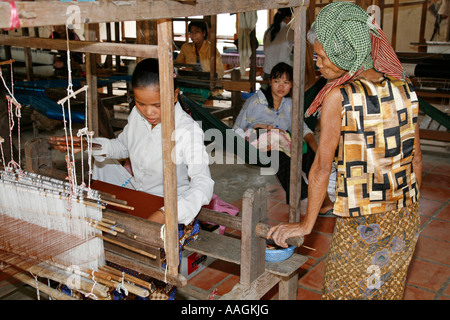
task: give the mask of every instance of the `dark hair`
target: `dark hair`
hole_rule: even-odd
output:
[[[157,59],[152,58],[148,58],[140,61],[136,66],[132,76],[131,82],[132,88],[137,88],[153,86],[159,86],[159,64]],[[174,77],[174,89],[177,89],[177,82]]]
[[[285,74],[288,79],[288,80],[292,82],[293,80],[293,68],[289,65],[283,62],[280,62],[272,68],[269,78],[269,80],[281,78]],[[273,109],[273,98],[270,83],[266,89],[261,89],[261,90],[264,94],[268,102],[269,107]]]
[[[208,31],[206,23],[203,21],[191,21],[188,26],[188,32],[190,32],[192,26],[194,26],[199,28],[203,31],[201,32],[205,32],[204,40],[205,39],[207,39],[208,33]]]
[[[137,64],[133,73],[131,81],[132,89],[139,88],[143,88],[153,86],[157,86],[159,89],[159,63],[157,59],[151,58],[146,59],[142,60]],[[179,91],[178,96],[178,101],[185,112],[191,115],[191,111],[185,104],[181,98],[181,94]],[[177,88],[177,82],[176,78],[173,78],[174,82],[174,90],[178,89]]]
[[[291,8],[282,8],[278,10],[273,19],[273,22],[269,28],[271,37],[271,41],[273,41],[276,35],[277,35],[280,30],[281,26],[280,25],[283,20],[287,17],[291,17],[292,13]]]

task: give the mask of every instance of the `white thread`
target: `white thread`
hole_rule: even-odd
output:
[[[124,293],[127,297],[128,296],[128,292],[129,293],[127,289],[124,284],[124,280],[125,276],[124,275],[124,271],[122,271],[122,282],[117,284],[116,286],[116,290],[120,292],[122,289]]]
[[[30,274],[34,277],[35,281],[36,288],[37,300],[40,300],[40,296],[39,285],[38,280],[36,275],[34,275],[30,270]]]
[[[163,224],[160,231],[160,236],[164,243],[164,249],[165,251],[167,247],[166,243],[165,228],[165,224]],[[164,278],[164,282],[167,283],[167,275],[168,269],[167,254],[166,256],[166,264]]]
[[[94,288],[97,283],[96,279],[95,281],[94,271],[92,271],[91,276],[92,274],[92,279],[94,282],[94,283],[91,289],[91,292],[85,295],[85,297],[95,299],[93,300],[98,300],[98,298],[93,292]]]

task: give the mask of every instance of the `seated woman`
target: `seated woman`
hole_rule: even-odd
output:
[[[234,124],[233,129],[239,134],[249,137],[254,129],[278,130],[282,136],[290,140],[292,117],[292,100],[290,96],[291,92],[293,75],[293,70],[291,66],[283,62],[275,65],[270,74],[269,79],[269,85],[267,89],[260,89],[256,93],[246,100]],[[270,150],[272,152],[279,152],[279,169],[277,171],[277,176],[286,193],[286,202],[289,203],[290,165],[290,150],[280,148],[280,151]],[[317,148],[317,144],[312,131],[303,122],[303,139],[307,145],[307,152],[303,155],[302,170],[308,175]],[[327,195],[324,201],[320,212],[323,214],[327,213],[333,206],[333,204]],[[305,179],[302,178],[302,192],[301,199],[307,198],[307,185]]]
[[[218,78],[222,78],[224,74],[224,69],[220,54],[217,48],[213,48],[211,43],[207,40],[208,32],[206,23],[202,21],[191,21],[188,26],[188,31],[192,42],[188,42],[182,45],[179,53],[174,62],[176,63],[196,65],[200,67],[201,71],[206,72],[210,72],[210,67],[211,63],[210,61],[212,50],[216,49],[216,71]],[[223,90],[215,89],[211,94],[216,95],[222,94]]]
[[[93,178],[119,185],[125,184],[134,189],[159,196],[164,196],[163,187],[163,174],[160,101],[158,60],[153,59],[147,59],[142,61],[137,65],[132,77],[132,86],[136,106],[131,112],[128,118],[128,123],[116,139],[95,138],[94,142],[102,145],[101,150],[94,151],[95,163]],[[177,172],[178,214],[179,223],[187,225],[192,222],[202,206],[209,203],[212,197],[214,182],[211,178],[209,168],[209,160],[203,141],[203,131],[193,119],[183,111],[178,99],[179,90],[176,86],[176,79],[174,79],[175,95],[175,128]],[[128,172],[113,159],[126,159],[130,159],[133,176]],[[157,216],[153,214],[152,219],[164,223],[164,217],[162,213]]]
[[[94,151],[95,158],[93,179],[119,185],[162,197],[164,196],[163,179],[161,105],[159,81],[159,68],[157,59],[145,59],[138,63],[133,73],[131,82],[136,106],[130,113],[127,124],[116,139],[94,138],[94,143],[101,144],[101,150]],[[184,238],[184,243],[180,245],[180,249],[197,237],[199,222],[195,219],[202,206],[210,203],[213,195],[214,182],[211,178],[209,167],[209,158],[204,145],[203,132],[199,125],[187,114],[183,111],[178,100],[178,89],[175,80],[174,87],[175,129],[174,136],[176,143],[174,154],[176,158],[177,188],[177,201],[179,232],[180,238]],[[173,299],[174,293],[174,287],[157,280],[151,282],[161,295],[165,293]],[[148,216],[150,220],[164,224],[164,207]],[[116,160],[129,158],[132,170],[132,174]],[[164,260],[164,252],[161,259]]]

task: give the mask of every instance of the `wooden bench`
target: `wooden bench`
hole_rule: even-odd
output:
[[[290,258],[280,262],[265,262],[266,236],[269,226],[263,223],[267,213],[266,206],[266,189],[262,187],[256,191],[251,189],[247,190],[244,194],[243,201],[242,217],[236,217],[204,210],[199,214],[199,219],[216,220],[210,221],[241,230],[242,234],[240,239],[207,231],[201,230],[197,240],[186,246],[185,250],[202,254],[217,259],[240,265],[240,282],[234,287],[232,291],[222,296],[221,299],[231,300],[252,299],[259,299],[275,285],[279,283],[279,300],[293,300],[297,298],[298,280],[298,270],[307,260],[306,256],[294,253]],[[299,246],[303,243],[303,238],[289,239],[289,244]]]

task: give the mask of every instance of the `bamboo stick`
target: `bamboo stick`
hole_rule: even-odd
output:
[[[11,64],[16,61],[13,59],[9,59],[11,60],[2,61],[0,62],[0,66],[2,65]]]
[[[83,91],[87,91],[88,87],[86,84],[85,86],[84,86],[76,91],[65,97],[59,100],[57,103],[61,105],[65,103],[64,102],[70,99],[70,98],[77,97],[75,96]]]
[[[20,272],[20,273],[11,274],[11,276],[20,281],[48,295],[57,300],[79,300],[75,298],[63,293],[44,284],[40,282],[36,283],[35,279],[25,274]]]
[[[113,224],[106,223],[103,221],[99,221],[91,218],[87,218],[86,216],[85,220],[92,223],[93,224],[98,225],[112,231],[118,232],[120,233],[124,233],[125,231],[124,229],[120,227]]]
[[[127,281],[134,283],[137,285],[142,286],[146,288],[150,289],[151,285],[150,283],[141,279],[125,273],[122,274],[122,272],[111,267],[107,266],[104,266],[99,269],[104,269],[105,271],[113,273],[115,275],[120,278],[123,276]]]
[[[68,272],[64,270],[41,263],[41,264],[32,267],[27,270],[31,273],[37,275],[41,277],[50,279],[68,286],[71,287],[72,283],[69,283],[69,280],[73,279],[71,276],[73,272]],[[74,273],[79,276],[77,280],[79,287],[74,289],[86,292],[91,292],[97,296],[104,297],[104,298],[108,296],[108,291],[106,287],[102,285],[95,285],[89,278],[92,277],[90,274],[88,279],[87,277],[80,272],[75,271]]]
[[[120,203],[107,200],[103,199],[100,200],[100,201],[105,203],[108,204],[119,207],[130,210],[134,210],[134,207],[130,206],[129,206],[125,204]]]
[[[148,257],[152,259],[156,259],[157,257],[154,255],[139,249],[133,247],[115,240],[108,238],[105,237],[100,235],[95,235],[99,238],[116,245],[120,246],[129,250],[140,254]]]
[[[149,296],[150,294],[150,292],[146,289],[139,287],[127,282],[115,282],[116,284],[116,290],[118,287],[118,285],[120,285],[124,287],[125,289],[134,294],[145,298]]]
[[[114,220],[108,219],[106,218],[102,218],[102,220],[103,222],[115,225],[116,223],[116,221]]]
[[[91,222],[90,225],[90,226],[95,228],[96,229],[110,234],[115,236],[116,234],[117,236],[117,232],[113,230],[105,228],[106,227],[103,227]]]

